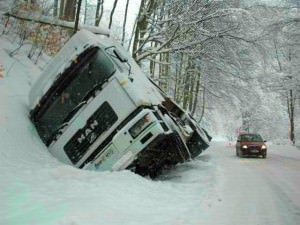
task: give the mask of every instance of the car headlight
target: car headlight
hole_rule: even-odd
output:
[[[264,150],[268,147],[266,145],[262,145],[261,149]]]
[[[133,138],[137,137],[141,132],[142,134],[142,131],[146,129],[153,121],[153,120],[150,115],[151,114],[147,114],[141,118],[136,124],[129,129],[129,132]]]
[[[249,147],[247,145],[243,145],[242,148],[243,149],[247,149]]]

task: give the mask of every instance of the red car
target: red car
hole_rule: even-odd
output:
[[[267,147],[264,140],[263,139],[259,134],[251,133],[243,133],[238,136],[238,137],[236,145],[236,155],[240,157],[251,155],[260,156],[260,155],[264,158],[266,158],[267,154]]]

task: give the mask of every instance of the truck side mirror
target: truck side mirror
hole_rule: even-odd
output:
[[[114,49],[113,51],[117,58],[123,63],[127,62],[129,60],[124,56],[123,56],[121,52],[117,49]]]

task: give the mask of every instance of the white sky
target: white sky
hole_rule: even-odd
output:
[[[136,17],[137,16],[140,5],[140,0],[130,0],[129,3],[127,20],[126,27],[126,32],[127,34],[131,34]],[[124,0],[119,0],[116,7],[113,19],[113,24],[112,29],[116,29],[118,27],[122,27],[124,17],[126,2],[128,1]],[[104,0],[104,9],[103,22],[102,26],[104,26],[104,29],[108,27],[109,16],[113,6],[114,0]],[[98,0],[89,0],[89,4],[93,4],[96,5],[97,1]]]

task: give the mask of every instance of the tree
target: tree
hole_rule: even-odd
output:
[[[60,9],[60,19],[68,21],[73,21],[75,20],[76,6],[76,0],[61,0]]]
[[[127,16],[128,10],[129,0],[127,0],[126,3],[125,11],[124,16],[123,25],[122,32],[122,36],[121,41],[122,45],[124,45],[125,33],[126,26]]]
[[[76,16],[75,20],[74,33],[76,33],[78,29],[80,14],[80,12],[82,0],[78,0],[77,7]]]
[[[112,21],[115,10],[118,0],[115,0],[113,6],[113,7],[110,14],[109,24],[108,28],[110,29],[112,24]]]
[[[58,13],[58,0],[54,0],[53,11],[53,16],[56,17],[57,17]]]
[[[252,64],[250,58],[241,60],[239,56],[240,52],[254,43],[248,40],[248,37],[243,36],[240,23],[234,17],[240,17],[240,20],[244,19],[245,10],[237,10],[223,9],[224,5],[217,2],[207,1],[190,1],[168,0],[157,2],[143,0],[141,4],[135,32],[135,36],[133,44],[133,56],[138,63],[142,64],[142,61],[150,60],[150,71],[151,75],[167,93],[173,95],[176,100],[192,112],[196,112],[198,101],[204,99],[201,90],[210,84],[209,80],[220,80],[219,75],[229,80],[223,74],[230,74],[240,79],[241,74],[232,74],[232,69],[246,71],[248,67]],[[212,86],[206,89],[206,93],[217,95],[223,88]],[[155,71],[156,65],[158,65],[158,75],[153,75]],[[174,90],[174,93],[170,93],[169,90]],[[206,74],[211,74],[207,78]],[[216,78],[212,77],[214,73]],[[180,53],[181,57],[177,57]]]
[[[272,82],[269,85],[271,90],[275,92],[280,93],[282,101],[286,104],[286,110],[289,120],[289,139],[294,145],[296,141],[295,127],[296,101],[299,97],[300,84],[299,79],[300,65],[299,67],[300,51],[299,42],[300,34],[299,30],[300,26],[300,16],[298,13],[294,13],[294,9],[289,4],[284,7],[278,7],[273,9],[273,17],[277,18],[268,24],[269,29],[267,30],[272,48],[274,49],[271,59],[271,65],[270,72],[277,75],[271,79],[276,80],[276,83]]]
[[[104,0],[97,0],[97,3],[95,17],[95,24],[93,25],[98,26],[99,26],[99,24],[102,18],[103,14],[103,10]]]

